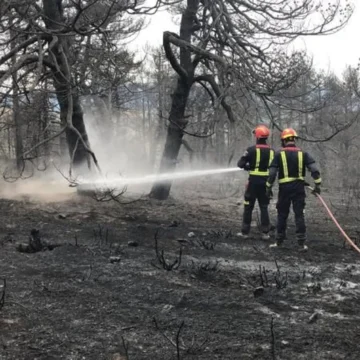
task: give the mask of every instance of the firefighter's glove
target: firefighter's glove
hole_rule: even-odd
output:
[[[273,197],[273,193],[272,188],[271,186],[267,186],[266,189],[266,196],[270,199],[274,198]]]
[[[249,171],[250,169],[250,164],[246,164],[243,169],[246,171]]]
[[[314,195],[320,195],[321,191],[320,186],[320,184],[315,184],[315,186],[312,192]]]

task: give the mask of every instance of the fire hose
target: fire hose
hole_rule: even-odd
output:
[[[159,175],[151,175],[143,177],[133,178],[118,178],[110,180],[102,179],[96,181],[90,182],[83,182],[79,184],[83,186],[90,185],[94,185],[99,182],[106,182],[109,186],[111,182],[116,185],[127,184],[140,184],[159,181],[160,180],[165,181],[185,178],[199,176],[209,175],[211,174],[232,172],[236,171],[243,170],[236,167],[233,168],[217,169],[187,172],[173,173],[167,173]],[[324,207],[332,221],[333,221],[340,231],[348,243],[360,254],[360,250],[358,246],[353,242],[340,225],[335,217],[320,194],[314,193]],[[306,183],[306,185],[311,191],[315,190]]]
[[[360,250],[358,246],[353,242],[340,225],[328,206],[321,195],[316,193],[314,193],[324,207],[332,221],[333,221],[340,231],[341,233],[344,237],[347,242],[360,254]],[[308,187],[312,192],[314,189],[312,187],[308,186]]]

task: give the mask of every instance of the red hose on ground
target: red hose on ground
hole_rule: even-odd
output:
[[[331,211],[324,200],[319,194],[315,194],[316,196],[320,201],[326,210],[330,217],[338,228],[342,234],[345,238],[348,243],[360,254],[360,250],[359,248],[350,238],[345,232],[340,225]],[[310,190],[313,190],[313,188],[309,187]]]

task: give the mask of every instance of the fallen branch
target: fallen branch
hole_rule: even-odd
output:
[[[204,239],[197,239],[196,242],[199,246],[200,247],[204,248],[206,250],[214,250],[216,246],[216,242],[207,241]]]
[[[90,193],[92,198],[98,202],[105,202],[114,201],[120,203],[122,203],[121,202],[120,198],[125,194],[127,190],[127,189],[126,185],[120,190],[118,190],[114,188],[111,188],[107,187],[107,188],[103,190],[99,189],[89,190],[89,194]],[[79,190],[80,192],[84,192],[85,191]]]

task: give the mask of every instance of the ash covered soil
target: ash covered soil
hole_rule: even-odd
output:
[[[310,251],[299,254],[294,239],[293,216],[289,220],[289,238],[283,249],[269,250],[269,242],[261,241],[255,223],[251,238],[244,240],[237,238],[242,211],[241,194],[226,199],[212,200],[195,193],[181,191],[168,201],[159,202],[145,198],[130,204],[100,203],[88,198],[74,195],[62,202],[42,202],[26,200],[0,200],[0,278],[6,279],[5,299],[0,311],[0,359],[34,359],[155,360],[165,359],[360,359],[360,256],[343,243],[340,233],[313,196],[309,197],[306,212]],[[41,239],[49,243],[63,245],[53,250],[29,254],[17,252],[16,245],[26,243],[32,228],[40,230]],[[352,210],[348,211],[333,202],[340,220],[352,238],[358,236],[358,219]],[[178,258],[182,248],[181,263],[169,270],[163,269]],[[155,237],[158,245],[158,259],[155,253]],[[275,211],[272,203],[271,212],[275,222]],[[0,300],[5,287],[0,285]]]

